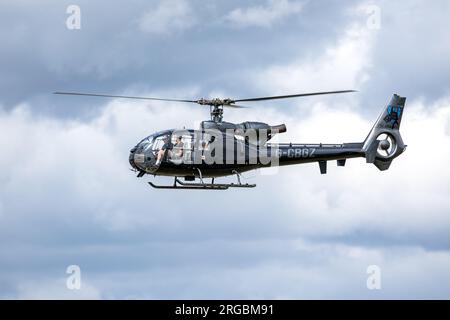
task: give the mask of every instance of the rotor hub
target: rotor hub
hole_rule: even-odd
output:
[[[390,148],[391,144],[389,141],[390,140],[383,140],[381,141],[380,142],[380,148],[383,150],[388,150]]]
[[[215,122],[221,122],[223,118],[223,107],[226,106],[230,106],[235,103],[235,101],[231,99],[227,98],[228,99],[222,99],[218,98],[210,99],[200,98],[202,99],[197,100],[197,103],[201,105],[206,105],[210,106],[210,108],[211,120]]]

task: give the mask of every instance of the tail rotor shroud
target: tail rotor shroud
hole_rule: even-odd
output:
[[[396,141],[394,137],[388,133],[383,133],[379,135],[378,135],[377,139],[378,143],[377,153],[378,157],[389,158],[393,155],[394,155],[397,149],[397,145]]]

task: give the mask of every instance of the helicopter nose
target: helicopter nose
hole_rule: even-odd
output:
[[[130,164],[132,168],[136,169],[137,171],[138,169],[138,168],[135,163],[134,158],[134,154],[136,150],[136,147],[134,147],[134,148],[130,150],[129,161]]]

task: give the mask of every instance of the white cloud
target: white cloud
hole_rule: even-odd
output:
[[[402,240],[401,234],[410,236],[417,241],[437,233],[445,237],[445,230],[450,230],[450,221],[447,214],[450,209],[450,201],[446,193],[450,186],[450,172],[446,169],[450,158],[450,150],[441,147],[450,144],[450,137],[445,133],[446,125],[450,118],[450,103],[445,98],[432,106],[416,101],[409,102],[406,108],[401,130],[404,140],[408,147],[405,153],[394,161],[389,171],[381,172],[372,165],[366,164],[364,159],[349,160],[346,169],[336,168],[331,162],[328,177],[319,178],[317,165],[285,169],[290,171],[288,176],[297,178],[280,182],[280,193],[288,193],[293,207],[289,216],[298,222],[294,224],[303,234],[318,235],[349,235],[358,230],[373,230]],[[366,120],[353,111],[340,111],[330,108],[321,109],[316,106],[309,117],[297,120],[299,124],[289,127],[291,135],[299,137],[292,141],[309,142],[358,142],[364,139],[374,120]],[[274,177],[272,183],[276,184],[279,177]]]
[[[0,142],[4,151],[0,160],[0,166],[10,168],[0,173],[0,180],[3,186],[0,196],[0,202],[4,202],[4,220],[15,219],[19,215],[25,218],[28,214],[36,209],[42,210],[50,215],[67,215],[74,219],[89,218],[110,229],[125,229],[152,223],[154,216],[148,215],[145,210],[134,210],[135,217],[130,219],[129,207],[119,199],[130,199],[127,191],[122,186],[131,182],[141,190],[133,195],[144,197],[149,192],[148,187],[144,182],[135,179],[135,174],[129,171],[128,156],[130,149],[144,137],[156,131],[167,129],[163,124],[167,118],[167,114],[179,114],[179,106],[154,104],[149,109],[148,104],[113,101],[107,106],[102,114],[88,123],[59,120],[45,117],[36,119],[31,115],[29,106],[23,105],[16,108],[10,113],[0,113],[0,127],[2,131]],[[188,117],[175,117],[168,126],[180,128],[186,124],[194,123],[204,115],[202,108],[186,106],[185,113]],[[26,204],[21,201],[22,197],[28,199]],[[166,215],[163,219],[170,219],[170,215]],[[12,211],[18,211],[14,218]]]
[[[150,201],[158,194],[128,171],[127,157],[129,149],[141,138],[152,132],[173,126],[189,126],[206,115],[200,107],[189,107],[183,115],[168,121],[167,114],[180,114],[180,107],[169,105],[161,108],[158,104],[149,109],[145,103],[130,103],[117,100],[107,105],[101,115],[89,123],[69,122],[46,118],[33,119],[23,106],[8,114],[1,114],[0,126],[7,134],[0,135],[3,153],[0,164],[5,169],[0,175],[3,186],[0,199],[3,204],[3,219],[9,219],[8,211],[20,210],[24,218],[36,208],[42,207],[51,211],[56,201],[64,206],[57,209],[61,214],[73,208],[79,217],[91,217],[108,228],[120,230],[146,225],[174,222],[179,218],[178,213],[188,209],[179,204],[171,206],[173,214],[166,214],[162,205],[153,205],[154,211],[151,215],[127,204],[130,200],[145,197]],[[450,160],[450,152],[441,146],[450,145],[450,137],[445,133],[450,111],[448,100],[443,99],[430,108],[419,102],[408,102],[402,129],[404,140],[409,145],[405,154],[395,161],[388,172],[380,172],[372,165],[365,164],[364,159],[349,160],[348,167],[335,169],[330,164],[330,175],[321,177],[315,164],[280,169],[279,175],[254,178],[263,192],[269,192],[276,184],[278,192],[271,192],[275,200],[291,204],[283,208],[280,218],[280,226],[299,231],[304,235],[333,236],[349,233],[369,225],[387,232],[402,231],[418,235],[432,231],[436,228],[450,228],[445,212],[450,206],[446,191],[450,186],[447,164]],[[288,134],[279,137],[281,141],[304,142],[348,142],[363,141],[377,115],[368,120],[353,110],[340,110],[326,104],[315,104],[310,115],[293,114],[286,120],[273,109],[265,110],[255,118],[272,123],[287,122]],[[248,201],[255,201],[256,210],[261,203],[255,193],[240,195]],[[436,152],[440,155],[424,161],[424,155]],[[18,202],[22,198],[27,198],[27,203]],[[57,192],[58,199],[52,200]],[[380,101],[380,108],[385,102]]]
[[[184,0],[165,0],[160,2],[156,8],[150,8],[142,17],[139,22],[140,29],[145,32],[157,35],[166,35],[187,30],[197,23],[190,5],[188,1]]]
[[[287,17],[292,15],[299,14],[303,7],[303,3],[295,1],[283,0],[269,0],[265,6],[257,6],[244,9],[240,8],[235,9],[228,14],[225,18],[226,22],[235,27],[247,27],[251,26],[262,27],[269,27]]]
[[[370,79],[371,61],[371,51],[375,38],[375,33],[371,32],[367,29],[357,24],[354,24],[347,28],[344,34],[337,42],[330,45],[321,52],[312,54],[287,64],[279,65],[270,65],[261,70],[257,73],[250,76],[256,87],[266,92],[272,91],[279,92],[296,92],[301,91],[306,92],[310,90],[314,91],[340,89],[357,89],[363,84]]]

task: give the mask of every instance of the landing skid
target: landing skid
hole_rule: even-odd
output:
[[[214,183],[214,179],[213,177],[211,183],[204,183],[200,170],[198,170],[199,172],[200,183],[189,183],[183,182],[177,177],[174,178],[174,183],[171,185],[157,185],[151,182],[148,182],[150,186],[156,189],[180,189],[203,190],[226,190],[230,188],[252,188],[256,187],[256,184],[250,184],[246,183],[246,184],[241,183],[240,174],[237,172],[232,172],[237,175],[238,183],[222,184]]]

